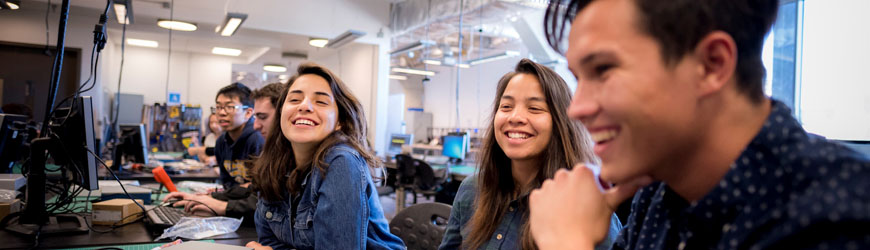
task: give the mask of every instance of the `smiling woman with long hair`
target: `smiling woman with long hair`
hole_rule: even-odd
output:
[[[571,99],[570,91],[564,80],[549,68],[523,58],[512,72],[506,74],[499,82],[491,120],[480,153],[479,174],[463,181],[457,194],[440,249],[536,249],[528,225],[528,193],[541,185],[546,179],[552,178],[559,169],[570,168],[579,163],[593,163],[597,160],[591,151],[591,140],[581,124],[568,118],[566,111]],[[622,225],[613,214],[610,237],[598,247],[608,249]]]
[[[362,106],[340,79],[327,69],[311,63],[300,65],[295,76],[288,81],[285,91],[279,99],[274,121],[268,134],[264,150],[253,170],[253,185],[260,197],[255,217],[259,243],[251,242],[247,246],[257,248],[334,249],[404,249],[403,241],[390,233],[369,169],[380,165],[373,154],[366,134],[367,128]]]

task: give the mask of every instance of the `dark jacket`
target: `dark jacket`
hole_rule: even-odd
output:
[[[248,182],[250,182],[247,171],[248,165],[245,164],[253,158],[251,157],[259,155],[264,143],[264,139],[261,134],[253,129],[253,117],[245,123],[241,136],[235,141],[229,137],[228,132],[225,132],[216,140],[215,151],[216,162],[220,168],[220,180],[225,189],[229,190],[231,187]]]
[[[249,188],[241,187],[240,184],[250,182],[247,171],[253,156],[259,155],[264,144],[264,140],[260,133],[253,129],[253,118],[246,123],[241,136],[235,142],[225,133],[217,139],[215,147],[215,155],[221,174],[220,180],[226,191],[212,193],[212,197],[219,200],[227,201],[226,216],[238,218],[246,217],[245,221],[249,223],[253,221],[252,217],[256,208],[257,200],[256,194],[252,192]]]
[[[253,216],[257,205],[258,199],[255,193],[249,188],[242,187],[237,185],[227,190],[220,192],[215,192],[211,194],[213,198],[228,202],[226,209],[226,216],[236,218],[244,218],[243,221],[246,225],[253,225]]]

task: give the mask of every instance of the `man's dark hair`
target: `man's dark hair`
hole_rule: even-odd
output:
[[[277,102],[281,95],[285,90],[285,84],[279,82],[271,83],[259,89],[253,91],[251,95],[251,99],[255,101],[261,98],[269,98],[270,101],[273,107],[278,107]]]
[[[761,57],[764,38],[776,18],[779,0],[633,0],[639,14],[636,21],[640,30],[648,34],[659,43],[663,59],[667,65],[672,65],[695,48],[699,41],[711,32],[719,30],[727,33],[734,38],[737,48],[737,58],[736,72],[738,89],[749,96],[751,100],[758,102],[763,99],[763,80],[765,72]],[[544,31],[550,46],[560,52],[560,43],[565,37],[565,30],[579,12],[595,0],[552,0],[547,9],[544,22]]]
[[[251,90],[243,84],[237,82],[232,84],[231,84],[220,89],[216,96],[216,101],[218,96],[223,95],[231,99],[235,97],[238,98],[241,104],[249,107],[253,107],[253,102],[251,98]]]

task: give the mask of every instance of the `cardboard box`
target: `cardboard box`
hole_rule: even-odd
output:
[[[114,199],[95,203],[92,204],[93,216],[93,224],[102,225],[124,224],[135,220],[141,218],[141,216],[130,216],[134,214],[141,213],[143,210],[130,199]],[[136,199],[140,204],[144,204],[142,200]]]
[[[22,204],[19,199],[16,199],[10,203],[0,203],[0,220],[4,219],[9,214],[21,211],[21,204]]]

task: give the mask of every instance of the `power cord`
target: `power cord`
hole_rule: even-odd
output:
[[[91,150],[89,148],[85,147],[85,149],[101,163],[109,172],[115,179],[119,184],[122,189],[126,195],[126,196],[132,200],[144,211],[146,210],[144,206],[142,205],[128,193],[121,181],[110,167],[99,157]]]
[[[192,202],[200,204],[204,206],[210,210],[214,216],[220,216],[215,210],[206,204],[200,201],[194,200],[185,199],[180,201],[185,201]]]

